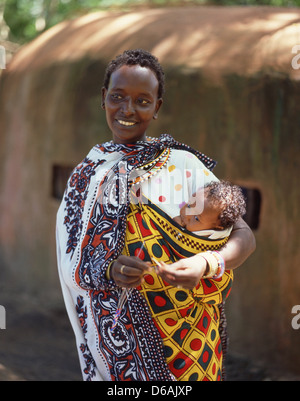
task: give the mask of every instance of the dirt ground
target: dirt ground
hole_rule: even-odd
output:
[[[0,381],[82,381],[73,333],[63,305],[54,310],[47,311],[34,305],[29,306],[27,301],[15,303],[16,296],[11,292],[3,298],[3,291],[0,297],[0,304],[5,305],[6,313],[6,329],[0,330]],[[247,359],[242,356],[228,354],[227,361],[227,381],[262,381],[295,380],[292,376],[284,377],[269,373],[266,368],[256,366],[254,362]]]

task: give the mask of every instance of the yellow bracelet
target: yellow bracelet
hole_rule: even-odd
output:
[[[105,275],[107,280],[111,280],[110,272],[112,264],[114,263],[114,260],[110,262],[106,271],[106,274]]]

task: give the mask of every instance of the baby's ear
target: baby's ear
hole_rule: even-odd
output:
[[[224,227],[220,225],[217,225],[217,227],[216,225],[214,229],[216,230],[220,230],[218,231],[224,230]]]

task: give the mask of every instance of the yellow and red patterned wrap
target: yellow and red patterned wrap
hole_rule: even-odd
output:
[[[222,347],[219,330],[220,318],[219,306],[228,296],[232,287],[233,277],[232,271],[226,271],[221,278],[200,280],[199,284],[192,290],[188,290],[171,286],[155,273],[155,269],[145,276],[145,281],[138,289],[143,295],[147,302],[153,320],[161,336],[167,363],[176,380],[209,381],[222,380]],[[220,240],[211,240],[197,236],[190,232],[180,230],[180,228],[171,218],[155,205],[148,200],[147,204],[139,205],[131,204],[128,216],[124,254],[138,256],[145,261],[162,261],[168,264],[172,263],[181,258],[185,258],[207,250],[217,250],[227,242],[228,237]]]

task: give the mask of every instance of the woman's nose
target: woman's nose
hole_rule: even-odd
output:
[[[134,108],[133,101],[130,99],[128,99],[128,100],[124,102],[123,106],[122,111],[124,115],[129,116],[133,114],[134,114],[135,110]]]

